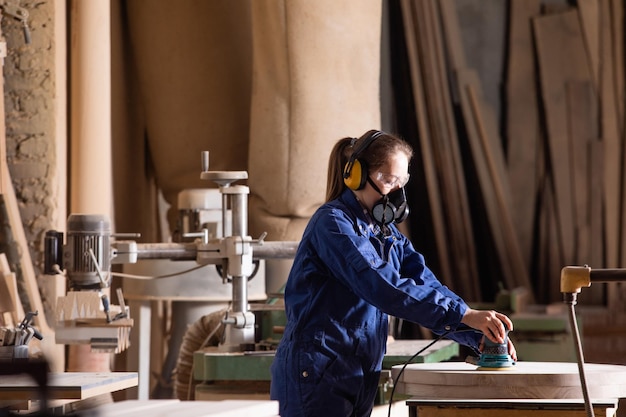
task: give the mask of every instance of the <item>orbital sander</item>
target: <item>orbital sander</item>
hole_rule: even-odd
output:
[[[509,330],[506,329],[504,343],[496,343],[485,337],[483,350],[478,358],[474,357],[468,357],[466,360],[467,362],[478,366],[477,370],[503,370],[510,369],[515,363],[508,351],[508,338]]]

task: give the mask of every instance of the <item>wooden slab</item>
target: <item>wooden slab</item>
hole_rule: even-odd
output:
[[[55,400],[80,400],[136,386],[138,382],[138,376],[136,372],[66,372],[61,373],[50,373],[48,383],[48,399]],[[38,399],[40,391],[34,380],[29,375],[13,375],[9,377],[0,378],[0,400],[25,400]]]
[[[443,399],[448,398],[465,398],[488,399],[506,398],[515,399],[519,398],[552,399],[582,398],[577,364],[565,362],[519,362],[512,367],[505,370],[478,370],[476,366],[462,362],[446,362],[430,364],[409,364],[399,379],[397,392],[419,398]],[[601,364],[585,364],[585,374],[590,398],[619,398],[626,395],[626,366]],[[392,377],[397,378],[401,366],[392,367]]]

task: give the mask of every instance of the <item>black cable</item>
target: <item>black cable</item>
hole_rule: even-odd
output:
[[[395,379],[393,379],[393,385],[392,390],[390,395],[388,411],[388,417],[392,416],[391,415],[391,409],[393,402],[393,398],[396,386],[397,386],[397,382],[407,366],[416,357],[437,342],[452,332],[446,332],[421,349],[407,360],[402,367]]]
[[[476,330],[472,328],[467,328],[469,329],[465,329],[454,331],[450,331],[446,332],[439,336],[430,343],[421,349],[407,360],[402,367],[395,379],[393,379],[393,385],[389,400],[388,417],[392,416],[391,415],[391,409],[393,402],[393,398],[397,382],[401,376],[405,369],[411,362],[415,358],[437,342],[446,337],[450,334],[455,333],[470,332],[476,332],[481,333]]]

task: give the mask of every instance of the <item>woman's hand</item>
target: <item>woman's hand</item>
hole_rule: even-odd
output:
[[[506,315],[492,310],[477,310],[468,308],[461,321],[463,323],[475,329],[480,331],[488,338],[495,343],[502,344],[504,341],[507,334],[506,330],[513,330],[513,323]]]

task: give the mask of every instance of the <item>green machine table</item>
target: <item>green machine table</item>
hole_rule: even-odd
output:
[[[215,348],[205,348],[194,353],[193,362],[194,379],[201,381],[232,380],[270,380],[270,366],[274,358],[274,351],[240,352],[220,352]],[[388,344],[387,351],[383,361],[383,368],[389,370],[392,366],[405,363],[408,359],[425,346],[432,342],[432,340],[395,340]],[[455,342],[447,340],[441,340],[436,343],[412,360],[412,363],[429,363],[446,361],[451,359],[459,354],[459,345]]]
[[[196,400],[208,400],[225,397],[229,392],[233,398],[264,398],[269,394],[270,368],[274,358],[274,351],[236,352],[221,352],[213,347],[195,351],[193,358],[193,378],[200,383],[196,387]],[[387,352],[383,360],[384,378],[389,378],[391,366],[403,364],[419,351],[433,341],[432,340],[395,340],[388,343]],[[412,359],[411,363],[430,363],[447,361],[459,356],[459,345],[455,342],[448,340],[440,340],[419,355]]]

